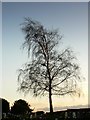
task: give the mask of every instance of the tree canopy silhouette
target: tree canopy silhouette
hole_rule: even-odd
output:
[[[13,106],[11,108],[11,113],[16,114],[14,115],[20,114],[18,115],[23,114],[30,113],[34,110],[30,109],[30,105],[24,100],[20,99],[15,101]]]
[[[2,113],[8,113],[10,110],[9,102],[6,100],[2,98],[0,98],[0,103],[2,103]]]
[[[47,92],[49,96],[50,109],[50,113],[54,112],[53,111],[52,99],[52,95],[61,95],[61,96],[69,94],[74,94],[79,93],[77,85],[78,85],[78,80],[80,80],[79,67],[75,60],[76,60],[76,58],[73,53],[73,51],[69,48],[67,48],[61,51],[57,51],[57,46],[59,43],[60,40],[61,42],[62,37],[59,33],[58,30],[49,30],[45,28],[44,27],[42,24],[29,18],[25,18],[25,20],[23,24],[22,25],[22,31],[24,32],[25,36],[25,40],[23,44],[23,48],[26,48],[28,51],[28,55],[30,58],[30,53],[32,52],[32,61],[27,63],[22,67],[24,68],[19,69],[18,81],[19,83],[19,90],[20,90],[26,94],[27,93],[30,91],[32,91],[35,96],[41,95],[45,95]]]

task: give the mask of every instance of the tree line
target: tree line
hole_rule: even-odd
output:
[[[8,114],[6,113],[10,113],[16,115],[25,114],[30,113],[34,110],[33,109],[32,110],[30,104],[27,103],[27,101],[20,99],[15,101],[13,105],[10,107],[10,104],[6,99],[0,98],[0,101],[2,106],[0,106],[1,109],[2,107],[2,115],[4,113]]]
[[[74,109],[68,109],[66,110],[53,112],[52,116],[49,112],[44,113],[44,111],[31,112],[34,110],[32,109],[31,109],[30,105],[24,100],[20,99],[15,101],[13,105],[12,104],[11,109],[9,103],[7,100],[0,98],[0,103],[2,103],[2,119],[0,120],[55,120],[55,119],[59,120],[63,120],[63,119],[67,120],[71,120],[76,119],[76,120],[81,119],[79,120],[83,119],[87,120],[90,119],[90,108]],[[6,114],[6,116],[3,116],[3,114]]]

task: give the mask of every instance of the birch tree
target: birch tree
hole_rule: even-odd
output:
[[[25,18],[25,20],[23,24],[22,25],[22,31],[24,32],[25,36],[25,40],[23,44],[23,48],[26,48],[28,51],[28,55],[30,58],[30,54],[32,51],[32,61],[25,64],[23,68],[19,69],[18,81],[19,83],[19,90],[20,90],[26,94],[26,93],[31,92],[35,95],[34,96],[44,95],[48,94],[49,98],[50,109],[50,113],[54,112],[53,111],[52,96],[58,95],[61,96],[69,94],[70,95],[74,94],[79,93],[78,88],[77,90],[78,82],[81,78],[80,77],[79,71],[79,67],[77,63],[76,62],[76,58],[74,55],[72,50],[68,48],[64,49],[65,50],[59,51],[57,50],[57,46],[61,40],[62,38],[61,34],[60,36],[58,30],[49,30],[45,28],[42,24],[37,21],[33,20],[29,18]]]

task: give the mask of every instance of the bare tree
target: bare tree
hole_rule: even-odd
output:
[[[25,20],[23,24],[22,25],[22,30],[25,34],[25,41],[22,46],[28,50],[28,56],[30,53],[30,49],[32,52],[33,57],[32,62],[28,63],[25,64],[24,67],[19,70],[18,80],[19,82],[19,90],[20,90],[25,93],[27,93],[30,91],[32,91],[35,96],[41,95],[45,95],[47,92],[49,96],[50,109],[50,113],[54,112],[53,111],[52,99],[52,95],[61,95],[61,96],[69,94],[75,94],[78,92],[79,94],[79,91],[77,89],[78,80],[80,79],[79,68],[78,64],[75,61],[76,57],[74,56],[73,51],[72,51],[68,48],[62,51],[57,51],[57,46],[62,37],[63,36],[59,35],[57,30],[48,30],[41,24],[37,21],[35,21],[29,18],[25,18]]]

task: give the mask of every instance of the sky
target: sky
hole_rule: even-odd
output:
[[[50,3],[33,3],[27,2],[29,3],[23,2],[18,2],[10,3],[8,2],[4,3],[3,1],[2,6],[2,60],[2,68],[0,65],[0,69],[2,69],[2,89],[1,97],[2,97],[6,99],[11,102],[9,103],[12,105],[14,101],[20,99],[20,98],[24,99],[30,103],[32,108],[35,108],[35,112],[37,110],[48,110],[48,105],[49,107],[48,100],[48,96],[35,98],[33,97],[32,93],[29,93],[26,97],[25,95],[24,97],[22,93],[17,92],[18,83],[17,82],[18,69],[25,63],[29,60],[27,55],[27,51],[23,50],[22,50],[21,46],[24,41],[24,34],[22,33],[20,24],[24,22],[24,17],[29,17],[42,23],[47,29],[58,28],[60,33],[64,36],[62,40],[63,44],[60,45],[61,48],[65,48],[69,46],[74,50],[76,56],[77,56],[79,64],[81,68],[81,72],[82,74],[86,79],[86,81],[83,81],[80,87],[82,88],[84,94],[80,98],[74,97],[72,98],[68,96],[64,97],[53,97],[53,102],[55,111],[57,109],[64,108],[70,106],[80,106],[87,105],[88,103],[88,3],[86,2],[78,2],[80,3],[75,2],[69,3],[70,2]]]

